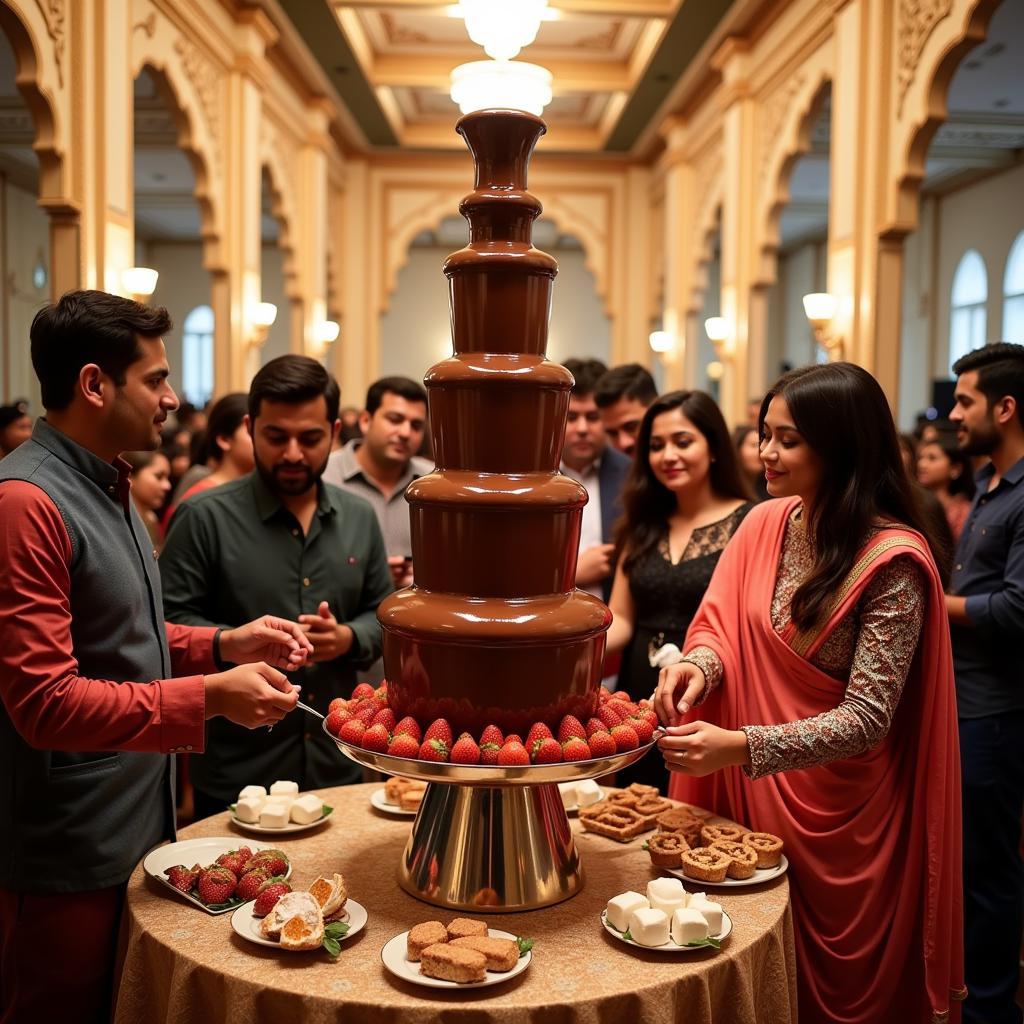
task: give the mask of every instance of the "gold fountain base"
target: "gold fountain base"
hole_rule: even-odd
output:
[[[544,908],[575,896],[583,888],[583,874],[571,829],[556,783],[601,777],[634,763],[656,746],[654,742],[635,750],[585,761],[517,767],[469,766],[421,761],[372,752],[339,740],[322,727],[345,756],[369,769],[421,780],[428,784],[397,874],[402,889],[425,902],[454,910],[510,913]]]
[[[544,908],[573,897],[583,887],[583,875],[572,832],[556,785],[488,787],[484,786],[429,784],[398,870],[398,882],[406,892],[428,903],[456,910],[514,912]]]

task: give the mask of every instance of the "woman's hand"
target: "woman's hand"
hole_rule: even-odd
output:
[[[652,700],[653,706],[661,722],[668,726],[675,726],[688,712],[706,688],[706,680],[703,672],[694,664],[683,662],[663,668],[659,675],[658,685]]]
[[[658,743],[668,770],[698,777],[708,775],[725,767],[749,764],[749,752],[746,735],[740,730],[727,730],[705,722],[698,721],[667,728]]]

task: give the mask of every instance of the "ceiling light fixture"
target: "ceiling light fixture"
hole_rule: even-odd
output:
[[[132,267],[123,270],[121,276],[122,286],[135,301],[145,303],[155,291],[159,275],[157,270],[144,267]]]
[[[517,55],[521,48],[529,45],[535,40],[541,21],[545,19],[548,0],[461,0],[460,9],[468,34],[472,41],[483,47],[486,53],[495,60],[509,60]]]
[[[552,99],[552,73],[541,66],[520,61],[491,60],[465,63],[451,71],[451,97],[463,114],[485,109],[520,109],[540,117],[544,108]]]

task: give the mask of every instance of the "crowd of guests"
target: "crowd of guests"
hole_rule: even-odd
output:
[[[962,1009],[965,1021],[1021,1021],[1016,1003],[1024,896],[1020,843],[1024,790],[1024,714],[1018,646],[1024,630],[1024,404],[1024,346],[992,344],[957,363],[956,404],[947,421],[925,421],[913,436],[898,436],[884,392],[866,370],[842,362],[785,373],[731,433],[714,398],[698,389],[660,394],[644,367],[574,359],[560,469],[586,486],[575,583],[608,601],[613,614],[603,671],[606,684],[654,701],[663,725],[658,750],[621,774],[783,838],[790,861],[801,1019],[811,1021],[933,1020]],[[360,681],[383,678],[377,605],[416,577],[405,488],[431,469],[425,389],[404,376],[375,381],[360,408],[341,409],[339,385],[317,361],[294,354],[268,361],[245,394],[227,394],[203,411],[179,404],[167,381],[167,313],[98,292],[76,292],[39,312],[30,338],[46,416],[32,423],[23,407],[0,410],[0,603],[7,625],[0,637],[1,749],[9,785],[0,796],[0,852],[0,1024],[53,1004],[53,979],[32,951],[68,936],[62,988],[82,1019],[104,1019],[126,875],[149,847],[170,833],[175,807],[166,754],[187,755],[192,814],[220,813],[243,785],[289,777],[308,790],[360,780],[359,774],[294,707],[297,697],[321,712]]]

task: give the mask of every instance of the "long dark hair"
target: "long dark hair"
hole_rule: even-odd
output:
[[[627,574],[635,562],[658,544],[665,531],[668,520],[677,507],[675,495],[657,480],[650,466],[650,441],[654,419],[663,413],[678,409],[688,418],[706,439],[711,457],[710,480],[712,490],[717,496],[751,500],[752,496],[740,473],[730,435],[721,411],[711,396],[701,391],[674,391],[661,396],[646,410],[638,431],[633,464],[622,492],[624,514],[616,525],[616,556],[628,548],[623,566]]]
[[[806,524],[816,555],[815,567],[793,596],[790,615],[797,628],[808,629],[822,617],[854,564],[873,524],[879,519],[894,520],[917,531],[927,539],[937,564],[943,564],[943,552],[935,541],[902,460],[897,433],[889,406],[880,385],[866,370],[854,364],[841,362],[799,368],[783,375],[767,393],[760,409],[759,427],[763,436],[764,421],[771,400],[778,395],[785,400],[794,426],[822,462],[823,476]]]
[[[919,445],[918,454],[926,447],[933,445],[939,448],[949,461],[952,469],[959,468],[960,472],[957,476],[950,479],[948,490],[951,497],[963,495],[968,499],[973,499],[975,488],[972,465],[969,458],[960,448],[955,438],[940,434],[938,438],[932,441],[923,442]]]
[[[234,392],[222,396],[212,407],[209,414],[198,461],[205,462],[212,460],[219,464],[223,459],[224,454],[217,442],[220,438],[230,439],[242,424],[248,409],[248,395],[241,392]]]

